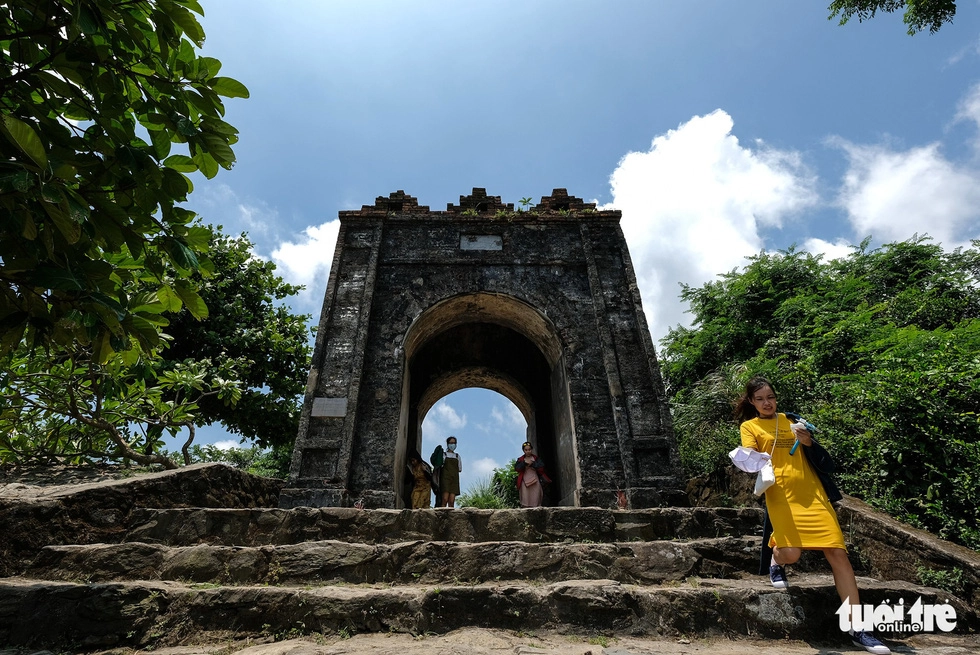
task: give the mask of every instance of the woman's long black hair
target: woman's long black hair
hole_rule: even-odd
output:
[[[759,416],[758,412],[751,402],[752,396],[763,387],[767,386],[775,392],[774,388],[768,379],[762,376],[754,376],[746,383],[745,390],[738,400],[735,407],[735,415],[738,421],[750,420]]]

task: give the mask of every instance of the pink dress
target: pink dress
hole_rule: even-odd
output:
[[[527,466],[524,470],[519,489],[520,507],[541,507],[543,498],[542,484],[539,476],[536,470],[531,466]]]

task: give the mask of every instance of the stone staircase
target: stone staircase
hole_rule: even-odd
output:
[[[844,644],[834,611],[840,603],[821,557],[807,557],[791,573],[791,589],[778,592],[757,574],[762,516],[759,508],[668,508],[626,511],[591,508],[542,508],[531,510],[384,510],[275,508],[276,483],[244,475],[228,467],[209,465],[106,484],[0,496],[0,647],[66,648],[157,647],[217,636],[285,637],[373,632],[442,633],[466,627],[556,631],[578,634],[687,636],[762,636]],[[950,602],[957,609],[958,634],[972,636],[978,630],[980,556],[952,545],[910,543],[908,535],[929,541],[928,535],[907,531],[890,550],[879,533],[893,531],[888,519],[849,499],[842,511],[864,602]],[[882,563],[901,571],[900,554],[915,549],[919,562],[954,564],[967,576],[961,598],[900,579],[882,580]]]

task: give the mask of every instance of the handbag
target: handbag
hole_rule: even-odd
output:
[[[754,495],[758,496],[762,495],[765,491],[775,483],[775,477],[773,465],[770,458],[764,465],[757,475],[754,490]],[[772,452],[768,455],[774,454],[775,447],[778,436],[778,414],[776,414],[776,427]]]
[[[754,495],[758,496],[762,495],[765,491],[775,483],[775,478],[774,469],[771,461],[768,461],[759,472],[756,479],[754,490]]]

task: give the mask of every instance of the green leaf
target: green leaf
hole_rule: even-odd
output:
[[[158,301],[156,292],[140,292],[130,297],[130,312],[135,313],[149,312],[158,314],[166,310],[164,306]]]
[[[224,138],[216,134],[205,133],[202,137],[205,144],[209,152],[215,160],[222,164],[230,164],[234,163],[236,159],[233,151],[228,145]]]
[[[163,176],[162,181],[162,188],[173,199],[179,201],[185,200],[187,195],[191,189],[190,188],[189,180],[182,174],[171,168],[166,167],[162,169]]]
[[[190,248],[196,251],[205,250],[213,237],[212,229],[200,226],[189,227],[184,236],[184,240]]]
[[[207,78],[213,78],[220,71],[222,64],[218,59],[210,57],[199,57],[197,61],[199,66],[200,67],[207,70]]]
[[[26,169],[21,169],[16,171],[0,176],[0,192],[16,191],[22,193],[27,192],[31,187],[31,175]]]
[[[164,285],[157,290],[156,295],[157,299],[164,307],[165,311],[175,313],[179,312],[182,307],[182,303],[181,299],[172,287]]]
[[[227,137],[233,137],[238,135],[238,130],[228,123],[218,118],[207,117],[202,120],[201,127],[206,132],[212,132]]]
[[[185,306],[196,319],[201,320],[208,317],[209,311],[205,302],[197,292],[184,281],[179,281],[176,285],[176,290]]]
[[[102,324],[115,336],[121,338],[125,337],[125,332],[121,324],[119,315],[110,308],[100,303],[92,303],[87,307],[92,311],[96,313],[102,320]]]
[[[65,198],[62,190],[59,186],[52,184],[46,183],[42,185],[41,192],[41,198],[46,202],[57,205],[60,205]]]
[[[186,9],[177,5],[171,4],[165,6],[161,4],[162,7],[167,14],[183,31],[186,36],[195,44],[199,47],[203,47],[205,39],[205,34],[200,24],[192,13]]]
[[[82,281],[70,270],[47,265],[38,268],[32,273],[31,278],[32,283],[38,287],[54,289],[69,290],[83,290],[85,287]]]
[[[203,16],[204,12],[203,8],[197,0],[173,0],[178,4],[186,7],[190,9],[196,13]]]
[[[101,31],[101,22],[98,16],[94,13],[88,4],[82,4],[80,10],[78,20],[78,24],[82,32],[88,35],[96,34]]]
[[[122,232],[116,221],[106,213],[102,211],[97,211],[91,214],[89,221],[96,231],[97,235],[105,241],[106,246],[112,250],[117,250],[126,242]]]
[[[130,314],[122,322],[123,327],[126,329],[127,333],[135,337],[145,351],[149,351],[158,347],[160,343],[160,335],[158,327],[144,318],[136,315]]]
[[[168,131],[161,129],[159,130],[148,130],[151,142],[153,146],[154,152],[157,158],[163,158],[169,155],[171,147],[171,137]]]
[[[30,214],[25,215],[24,223],[21,234],[25,239],[32,241],[37,238],[37,226]]]
[[[96,210],[104,214],[109,218],[121,226],[130,223],[130,215],[120,206],[111,200],[96,194],[93,198],[93,204]]]
[[[111,311],[116,317],[120,321],[124,319],[128,312],[125,307],[123,307],[117,299],[100,292],[92,293],[92,298],[100,305]]]
[[[103,332],[93,343],[94,358],[97,363],[102,364],[106,364],[113,353],[113,349],[111,345],[111,336],[109,332]]]
[[[86,200],[72,189],[69,188],[65,190],[65,194],[69,208],[70,216],[75,222],[82,223],[88,220],[91,214],[90,208]]]
[[[56,95],[68,98],[76,98],[80,95],[78,89],[53,73],[46,71],[39,71],[38,78],[42,84]]]
[[[246,86],[240,82],[230,77],[215,77],[210,80],[209,86],[218,94],[225,97],[235,97],[248,98],[250,95]]]
[[[185,137],[190,137],[198,134],[198,130],[192,121],[185,117],[180,117],[176,120],[176,124],[178,133]]]
[[[202,174],[204,174],[207,179],[212,179],[217,175],[219,167],[218,163],[212,155],[199,149],[193,156],[193,160]]]
[[[193,251],[180,241],[171,237],[166,237],[163,241],[163,247],[175,265],[185,270],[190,271],[196,270],[199,266],[198,260]]]
[[[164,166],[183,173],[196,172],[199,168],[192,158],[185,155],[172,155],[163,162]]]
[[[28,321],[29,315],[25,312],[15,312],[3,318],[0,322],[0,355],[5,355],[11,352],[17,344],[19,344],[28,325]]]
[[[42,143],[34,129],[26,123],[10,115],[3,115],[1,131],[7,139],[22,151],[39,167],[43,169],[47,167],[47,156]]]
[[[81,236],[81,227],[78,222],[74,221],[61,210],[60,206],[52,204],[48,202],[42,202],[41,206],[64,237],[69,244],[74,244],[78,242]]]

